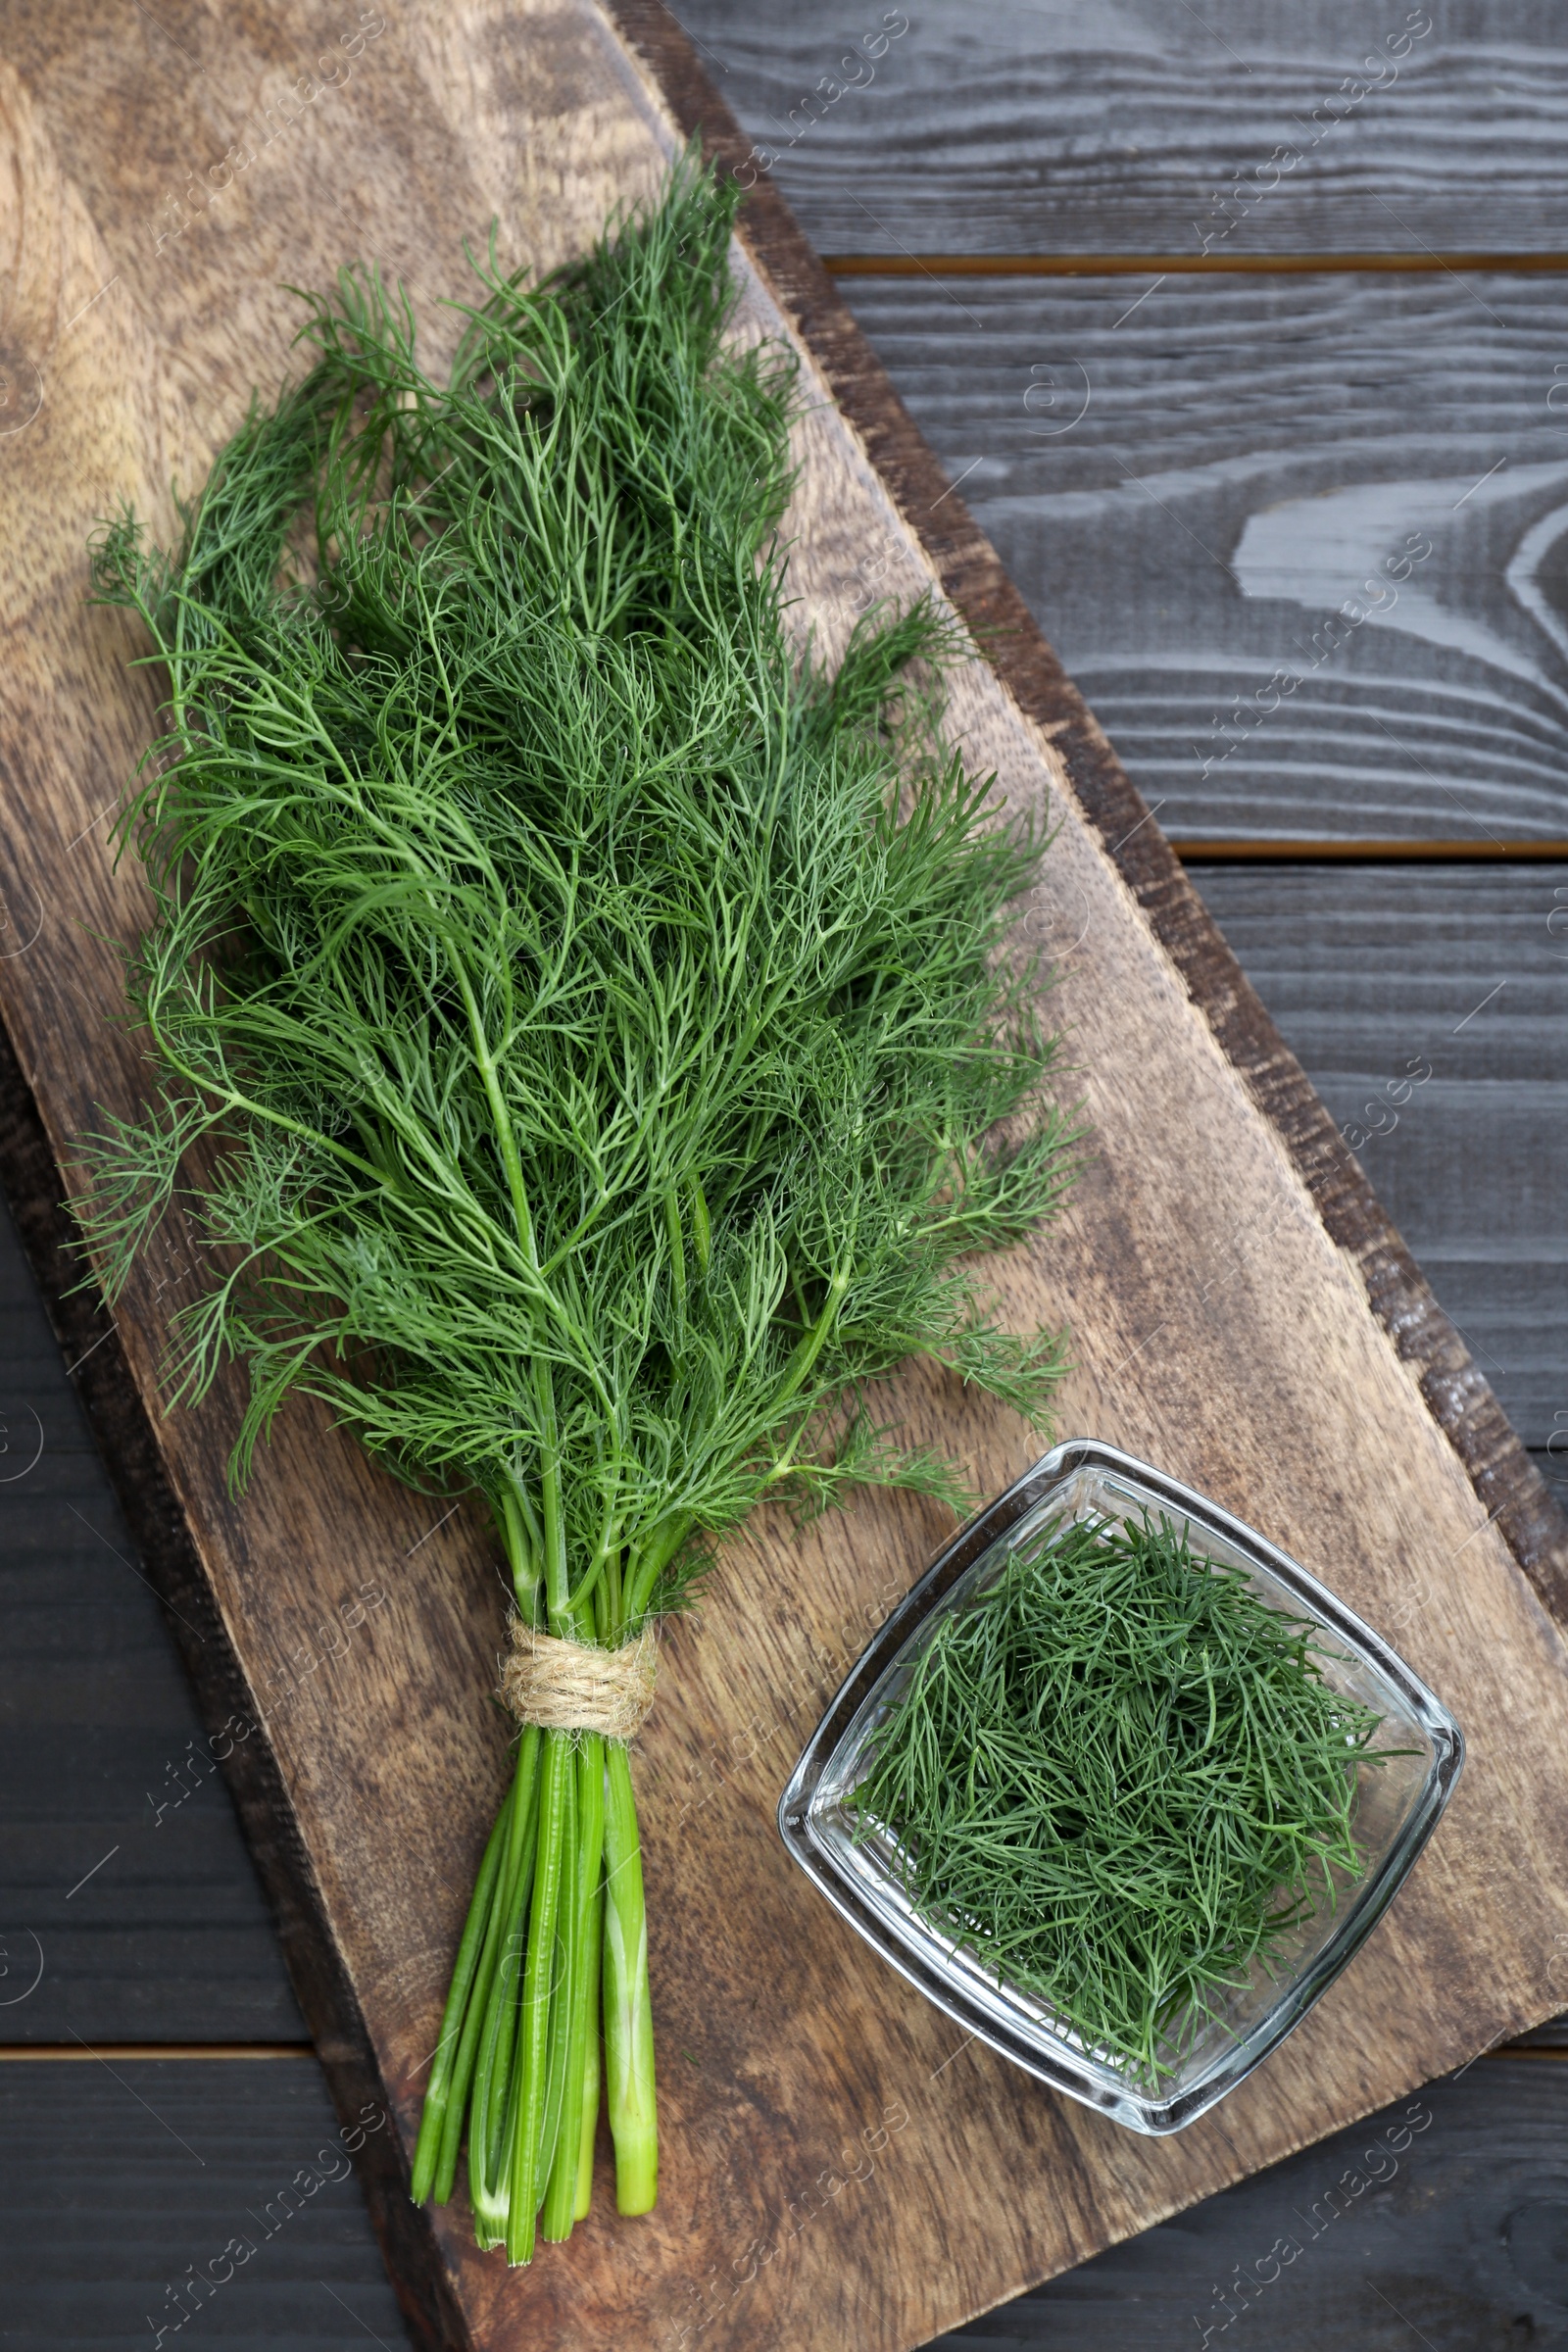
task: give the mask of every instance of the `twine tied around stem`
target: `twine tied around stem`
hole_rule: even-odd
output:
[[[657,1644],[652,1625],[646,1624],[636,1640],[612,1649],[553,1636],[516,1616],[510,1622],[511,1654],[504,1666],[500,1691],[518,1722],[561,1731],[585,1730],[627,1742],[641,1730],[654,1701],[657,1670]]]

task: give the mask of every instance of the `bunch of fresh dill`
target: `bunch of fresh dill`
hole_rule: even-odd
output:
[[[790,650],[777,528],[790,488],[791,363],[779,348],[730,338],[733,194],[685,159],[656,209],[621,220],[588,258],[534,288],[488,266],[446,383],[421,371],[407,301],[351,272],[310,318],[311,372],[225,448],[171,555],[149,551],[127,515],[98,548],[98,594],[140,614],[168,675],[170,719],[124,819],[156,902],[128,973],[159,1091],[144,1119],[105,1125],[81,1212],[111,1295],[180,1182],[214,1250],[212,1285],[178,1320],[171,1393],[196,1401],[234,1355],[252,1379],[233,1475],[293,1390],[322,1398],[401,1476],[487,1497],[524,1619],[558,1637],[616,1647],[677,1600],[711,1539],[774,1491],[821,1506],[865,1480],[959,1497],[953,1467],[875,1422],[866,1386],[923,1352],[1042,1423],[1061,1362],[1055,1338],[1000,1330],[973,1266],[1050,1214],[1069,1174],[1071,1136],[1043,1094],[1054,1050],[1036,1022],[1040,973],[1006,942],[1010,906],[1033,882],[1041,847],[941,743],[936,679],[962,648],[929,602],[866,617],[831,670]],[[624,1744],[530,1724],[479,1876],[424,2106],[414,2187],[447,2198],[465,2137],[477,2237],[520,2261],[587,2211],[600,2085],[599,1992],[620,2210],[646,2211],[658,2183],[647,1938],[636,1816]]]
[[[1363,1866],[1353,1834],[1358,1769],[1381,1718],[1323,1680],[1310,1626],[1268,1605],[1238,1571],[1193,1552],[1184,1527],[1076,1522],[1015,1551],[979,1601],[943,1619],[879,1735],[870,1770],[852,1797],[858,1837],[891,1831],[908,1890],[920,1909],[1004,1978],[1044,1998],[1083,2041],[1157,2081],[1225,1993],[1334,1890],[1333,1867],[1357,1876]]]

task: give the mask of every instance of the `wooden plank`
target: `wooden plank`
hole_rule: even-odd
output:
[[[850,625],[857,563],[883,532],[895,588],[939,574],[974,620],[1009,630],[997,663],[956,681],[955,719],[1021,803],[1054,786],[1060,826],[1035,920],[1094,942],[1060,998],[1083,1059],[1100,1154],[1063,1231],[1002,1271],[1010,1311],[1071,1310],[1078,1355],[1070,1417],[1156,1456],[1254,1514],[1376,1619],[1425,1576],[1434,1595],[1402,1645],[1468,1722],[1472,1760],[1446,1829],[1354,1970],[1263,2075],[1178,2142],[1139,2142],[968,2051],[823,1916],[788,1871],[769,1815],[800,1726],[888,1583],[912,1575],[938,1529],[926,1513],[891,1504],[800,1537],[760,1524],[719,1563],[705,1619],[672,1630],[663,1698],[640,1754],[667,2129],[661,2211],[634,2230],[600,2212],[564,2253],[511,2278],[465,2243],[461,2213],[431,2225],[403,2201],[390,2134],[367,2147],[372,2207],[410,2316],[425,2340],[503,2346],[552,2339],[904,2346],[1337,2126],[1553,2005],[1542,1967],[1568,1916],[1561,1888],[1568,1817],[1548,1757],[1568,1728],[1561,1638],[1537,1596],[1563,1592],[1562,1529],[1517,1446],[1088,717],[956,498],[932,524],[944,482],[787,219],[761,201],[748,233],[762,271],[753,317],[791,319],[808,339],[797,587],[828,637]],[[4,968],[6,1014],[58,1151],[103,1100],[135,1094],[134,1045],[104,1025],[118,977],[107,946],[137,919],[134,876],[110,873],[93,830],[149,725],[149,683],[122,670],[122,641],[79,601],[86,525],[121,494],[165,520],[168,472],[193,480],[261,377],[284,367],[282,279],[318,282],[352,245],[413,268],[422,298],[462,284],[461,239],[503,197],[502,249],[548,261],[594,225],[612,194],[651,187],[674,136],[710,106],[661,13],[621,15],[669,93],[670,122],[586,8],[522,17],[409,11],[327,112],[295,121],[270,169],[158,255],[134,243],[169,151],[201,153],[216,112],[256,106],[280,59],[311,54],[302,15],[237,21],[192,80],[113,143],[86,135],[106,85],[142,87],[122,16],[100,18],[86,72],[42,5],[14,11],[9,109],[21,220],[14,333],[50,387],[6,477],[8,544],[27,552],[4,612],[13,655],[6,785],[29,821],[7,832],[8,904],[39,909],[33,943]],[[501,1782],[501,1735],[485,1699],[499,1639],[499,1587],[476,1531],[457,1519],[412,1572],[398,1565],[436,1533],[429,1512],[374,1475],[321,1416],[295,1415],[240,1506],[221,1476],[236,1395],[198,1417],[140,1421],[182,1238],[177,1229],[93,1357],[146,1557],[208,1643],[189,1658],[211,1709],[245,1721],[233,1777],[341,2112],[382,2093],[408,2134],[470,1863]],[[329,1601],[390,1572],[397,1586],[333,1669],[280,1706],[246,1689]],[[906,1409],[997,1486],[1028,1455],[1022,1432],[915,1381]],[[32,1239],[41,1246],[52,1183],[22,1125],[13,1140]],[[861,2204],[824,2186],[850,2140],[877,2148]]]
[[[1263,0],[1217,0],[1195,11],[1164,0],[1004,0],[980,13],[954,5],[897,11],[806,0],[775,19],[738,0],[683,0],[679,12],[718,85],[816,246],[829,253],[1162,254],[1255,254],[1568,250],[1568,211],[1558,168],[1568,97],[1560,12],[1546,0],[1490,0],[1485,9],[1364,9],[1351,0],[1309,0],[1285,12]]]
[[[844,292],[905,399],[1170,836],[1183,837],[1568,840],[1568,280],[1549,277],[1436,276],[850,282]]]
[[[0,1205],[0,1614],[6,1632],[0,1657],[0,2042],[65,2043],[74,2034],[124,2041],[303,2040],[305,2033],[260,1887],[194,1700],[82,1414],[9,1217]]]
[[[1197,887],[1332,1113],[1343,1123],[1382,1200],[1528,1445],[1568,1453],[1568,1264],[1557,1174],[1568,1158],[1568,868],[1247,868],[1199,865],[1190,869]]]
[[[0,2237],[0,2294],[9,2352],[86,2352],[86,2347],[272,2347],[274,2352],[336,2352],[376,2342],[393,2352],[408,2342],[353,2171],[350,2148],[316,2064],[115,2060],[0,2064],[0,2187],[8,2222]],[[372,2112],[363,2120],[372,2139],[387,2129]]]

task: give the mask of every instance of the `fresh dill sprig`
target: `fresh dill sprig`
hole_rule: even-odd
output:
[[[1002,1977],[1045,1999],[1089,2048],[1108,2052],[1149,2082],[1168,2073],[1206,2018],[1335,1889],[1335,1868],[1356,1877],[1364,1866],[1354,1836],[1358,1771],[1381,1718],[1323,1680],[1312,1627],[1266,1604],[1238,1571],[1193,1552],[1185,1530],[1164,1519],[1120,1525],[1075,1523],[1014,1552],[981,1600],[942,1621],[878,1736],[872,1765],[851,1799],[858,1838],[891,1831],[901,1871],[917,1907]]]
[[[213,1254],[210,1286],[175,1321],[169,1392],[195,1404],[233,1356],[250,1367],[234,1481],[290,1393],[318,1396],[401,1476],[488,1497],[524,1617],[558,1635],[617,1645],[677,1599],[711,1540],[774,1492],[815,1508],[867,1482],[964,1499],[956,1467],[872,1419],[868,1385],[925,1353],[1044,1426],[1063,1359],[1055,1334],[1003,1329],[975,1265],[1054,1212],[1070,1172],[1074,1135],[1048,1094],[1054,1047],[1040,1025],[1041,970],[1007,936],[1043,848],[941,739],[941,673],[966,649],[930,600],[865,616],[835,666],[791,649],[778,529],[790,492],[794,368],[783,349],[731,336],[730,229],[737,197],[685,159],[656,209],[621,220],[588,257],[536,287],[486,263],[448,381],[421,370],[408,300],[352,271],[302,330],[315,364],[270,409],[254,406],[164,554],[124,515],[96,548],[97,593],[139,613],[169,680],[169,732],[150,754],[121,829],[143,860],[156,910],[126,975],[148,1041],[152,1108],[90,1138],[82,1217],[111,1297],[181,1184]],[[523,1741],[432,2074],[416,2187],[447,2194],[470,2096],[469,2174],[480,2236],[526,2260],[547,2182],[546,2234],[569,2231],[577,2186],[573,2078],[549,2070],[557,2020],[501,1914],[562,1928],[573,1953],[603,1900],[611,2092],[623,2211],[653,2202],[654,2140],[645,1976],[612,1982],[612,1947],[645,1970],[625,1750],[612,1746],[596,1795],[554,1732]]]

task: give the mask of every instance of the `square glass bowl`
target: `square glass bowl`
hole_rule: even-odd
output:
[[[1284,1552],[1218,1506],[1144,1463],[1100,1443],[1078,1439],[1057,1446],[964,1529],[880,1627],[807,1744],[779,1802],[778,1825],[789,1851],[850,1925],[905,1977],[964,2028],[1052,2086],[1146,2134],[1171,2133],[1195,2120],[1237,2084],[1287,2035],[1353,1955],[1391,1902],[1445,1807],[1462,1766],[1463,1739],[1449,1712],[1382,1640]],[[1245,1987],[1215,1998],[1215,2012],[1185,2044],[1171,2046],[1172,2071],[1153,2084],[1115,2056],[1089,2046],[1040,1997],[1010,1984],[916,1913],[897,1874],[894,1840],[876,1832],[858,1842],[845,1800],[864,1777],[877,1732],[944,1617],[979,1601],[1016,1549],[1041,1544],[1070,1521],[1140,1521],[1146,1512],[1185,1528],[1195,1550],[1241,1570],[1265,1602],[1316,1627],[1320,1669],[1329,1685],[1374,1708],[1384,1719],[1369,1750],[1414,1750],[1360,1772],[1354,1835],[1366,1860],[1363,1876],[1335,1871],[1335,1893],[1281,1939],[1269,1966],[1256,1962]]]

